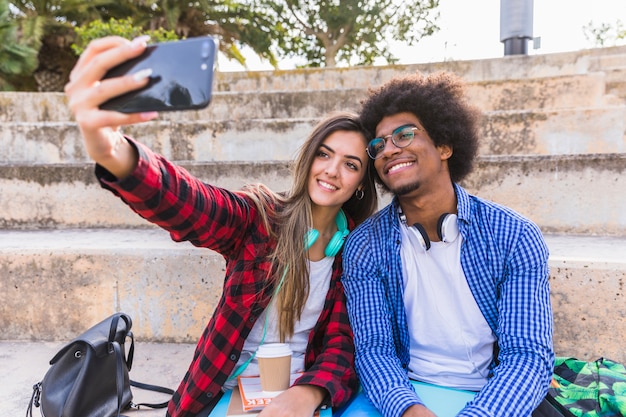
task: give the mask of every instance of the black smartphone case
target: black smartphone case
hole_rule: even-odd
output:
[[[104,79],[133,74],[143,69],[151,68],[153,72],[147,85],[143,88],[113,98],[100,105],[101,109],[130,113],[154,111],[168,111],[201,109],[207,107],[211,98],[214,68],[216,56],[216,42],[211,37],[198,37],[178,41],[166,42],[149,45],[144,53],[138,57],[123,63],[111,69],[106,73]]]

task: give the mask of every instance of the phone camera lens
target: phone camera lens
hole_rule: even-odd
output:
[[[208,41],[202,44],[202,49],[201,54],[202,58],[208,58],[209,56],[209,45]]]

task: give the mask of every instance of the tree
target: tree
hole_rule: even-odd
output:
[[[598,27],[591,21],[583,27],[583,31],[586,38],[589,41],[595,46],[600,47],[616,45],[621,41],[626,40],[626,29],[621,20],[617,20],[614,25],[609,23],[601,23]]]
[[[15,90],[15,85],[24,74],[27,76],[33,72],[37,65],[37,51],[25,44],[18,41],[17,32],[18,27],[13,19],[11,19],[8,0],[0,0],[0,91]]]
[[[103,5],[115,3],[115,0],[14,0],[10,2],[14,11],[13,18],[19,26],[19,30],[27,44],[38,51],[38,65],[33,75],[36,82],[36,86],[39,91],[62,91],[63,87],[67,81],[69,72],[75,63],[77,58],[70,48],[75,36],[73,26],[99,18],[100,14],[97,8]]]
[[[398,61],[389,51],[389,40],[403,41],[412,45],[424,37],[431,35],[440,28],[435,23],[440,14],[436,11],[440,0],[410,1],[388,0],[253,0],[256,12],[272,14],[275,24],[271,31],[277,35],[273,45],[281,58],[306,57],[309,66],[319,66],[334,67],[340,63],[348,65],[370,65],[378,58],[382,58],[391,64]]]
[[[191,37],[206,35],[211,35],[219,38],[219,48],[228,57],[236,60],[245,66],[245,59],[240,51],[240,45],[248,45],[260,56],[270,61],[272,65],[277,66],[277,61],[270,48],[275,35],[275,29],[272,18],[266,11],[253,9],[249,4],[235,0],[197,0],[192,2],[177,0],[162,0],[156,2],[158,15],[151,18],[151,28],[159,26],[176,31],[180,36]]]
[[[242,45],[248,45],[260,56],[277,66],[277,61],[269,49],[273,38],[272,31],[272,22],[264,12],[254,12],[249,5],[235,0],[197,0],[193,1],[181,0],[127,0],[118,4],[115,8],[108,6],[100,10],[103,18],[110,17],[122,18],[131,15],[135,25],[142,27],[146,30],[155,30],[160,28],[174,32],[181,38],[209,35],[217,37],[220,50],[228,57],[236,60],[245,66],[245,59],[238,48]]]
[[[76,41],[70,46],[76,55],[80,55],[92,40],[103,37],[112,35],[132,39],[141,35],[145,34],[149,35],[152,42],[163,42],[177,40],[177,35],[172,31],[167,31],[162,28],[146,31],[141,28],[134,25],[131,17],[119,20],[114,18],[109,19],[107,23],[100,20],[95,20],[85,25],[78,26],[74,28],[76,35]]]

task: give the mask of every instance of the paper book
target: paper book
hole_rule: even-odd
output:
[[[241,398],[243,411],[261,410],[266,405],[270,403],[272,399],[281,393],[282,391],[271,392],[263,391],[261,387],[260,377],[240,376],[238,379],[238,386]],[[290,387],[294,382],[302,373],[296,373],[290,375]]]
[[[282,391],[274,392],[266,392],[261,389],[260,381],[260,377],[238,377],[238,385],[231,391],[227,410],[225,415],[228,417],[248,417],[258,415],[264,406],[270,403],[273,398],[282,393]],[[312,417],[328,417],[332,415],[332,409],[326,409],[322,410],[317,410]],[[291,375],[290,382],[290,386],[301,374],[297,373]]]

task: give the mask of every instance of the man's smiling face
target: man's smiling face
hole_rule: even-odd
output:
[[[394,130],[401,126],[414,126],[421,129],[415,131],[414,139],[408,146],[401,148],[396,147],[391,140],[387,139],[381,156],[373,162],[380,178],[389,190],[396,195],[403,196],[414,192],[430,185],[438,184],[442,179],[443,174],[449,182],[449,175],[445,161],[451,156],[451,150],[448,146],[436,147],[416,116],[411,113],[405,112],[384,117],[377,126],[376,137],[384,137],[391,134]]]

